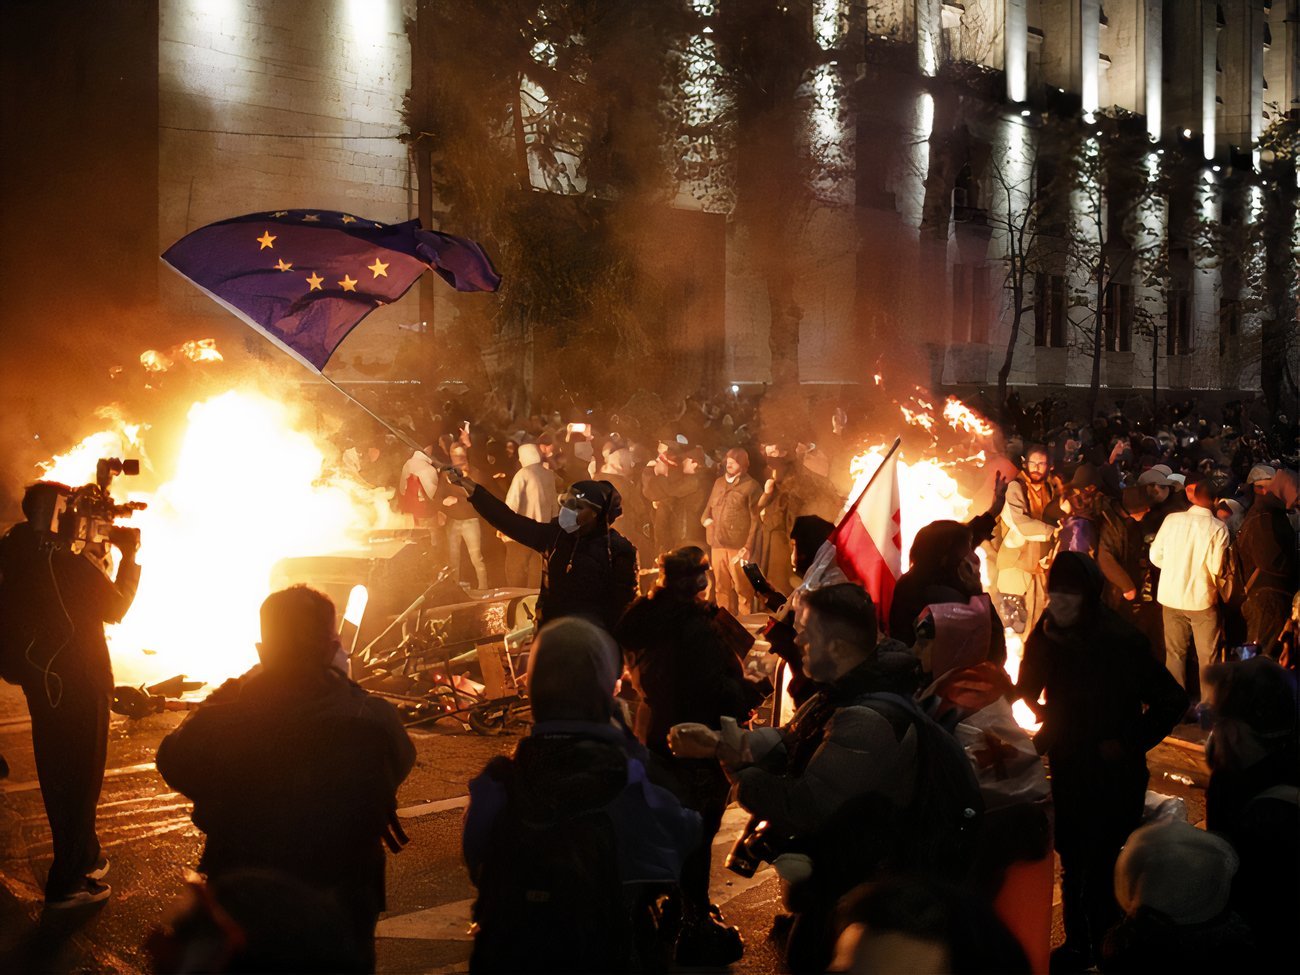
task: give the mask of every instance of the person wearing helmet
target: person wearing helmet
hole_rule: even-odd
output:
[[[578,480],[561,499],[559,515],[545,523],[518,514],[455,467],[447,472],[448,481],[466,491],[469,502],[479,515],[503,535],[541,554],[543,561],[537,606],[538,624],[565,616],[582,616],[610,631],[637,594],[638,568],[637,552],[631,542],[610,526],[622,512],[621,495],[609,481]]]

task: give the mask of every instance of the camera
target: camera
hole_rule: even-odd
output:
[[[726,868],[742,877],[751,878],[763,862],[771,862],[787,850],[790,844],[789,838],[782,838],[773,832],[768,821],[752,817],[724,860]]]
[[[76,488],[60,488],[35,521],[38,531],[47,534],[46,542],[78,554],[98,555],[107,543],[139,544],[139,530],[115,526],[115,521],[147,507],[145,502],[116,503],[108,492],[113,477],[119,474],[130,476],[138,475],[140,468],[138,459],[101,458],[97,461],[95,482]]]

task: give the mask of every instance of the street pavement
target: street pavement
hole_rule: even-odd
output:
[[[50,859],[50,839],[35,775],[25,703],[18,688],[0,684],[0,752],[12,766],[8,780],[0,781],[0,972],[148,971],[144,941],[182,892],[187,870],[196,864],[203,842],[189,819],[189,804],[166,786],[152,765],[157,743],[183,716],[168,713],[133,722],[114,715],[110,736],[108,770],[99,810],[100,839],[112,861],[113,896],[104,904],[76,911],[42,912],[41,889]],[[460,859],[460,827],[468,782],[493,755],[510,752],[516,737],[484,738],[457,728],[413,731],[418,763],[399,793],[399,814],[412,843],[388,861],[388,910],[378,926],[377,959],[380,972],[457,972],[466,970],[470,950],[469,909],[473,893]],[[765,937],[780,906],[780,888],[769,866],[746,881],[721,868],[722,857],[746,821],[742,810],[731,808],[715,846],[714,899],[745,934],[748,951],[736,971],[763,973],[780,971],[777,950]],[[1152,790],[1183,799],[1193,824],[1204,819],[1203,790],[1207,776],[1199,745],[1167,741],[1151,753]],[[1055,923],[1059,940],[1059,885]]]

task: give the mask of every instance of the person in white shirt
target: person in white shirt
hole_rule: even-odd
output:
[[[1218,607],[1220,582],[1223,576],[1230,538],[1227,528],[1214,514],[1214,497],[1208,482],[1198,482],[1191,491],[1193,506],[1187,511],[1172,513],[1165,518],[1150,547],[1149,561],[1161,571],[1157,593],[1163,616],[1167,667],[1182,687],[1187,688],[1187,657],[1190,648],[1195,655],[1202,688],[1205,669],[1212,663],[1220,631]]]

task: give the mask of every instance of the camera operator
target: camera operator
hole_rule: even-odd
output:
[[[21,505],[27,521],[15,525],[0,541],[0,622],[4,679],[22,685],[30,713],[37,773],[52,834],[54,859],[46,883],[46,907],[65,908],[102,901],[110,895],[110,887],[100,881],[108,873],[108,861],[101,852],[95,826],[96,810],[104,776],[113,677],[103,625],[120,621],[133,602],[139,579],[137,530],[113,525],[108,540],[122,553],[115,579],[108,578],[100,568],[108,553],[103,543],[90,543],[79,555],[56,541],[55,528],[71,488],[42,481],[27,488]]]
[[[845,583],[810,590],[801,596],[796,612],[797,643],[802,653],[804,673],[820,686],[784,728],[748,732],[738,745],[699,725],[679,725],[669,736],[676,756],[718,755],[736,783],[738,802],[767,827],[748,831],[727,861],[736,872],[751,872],[759,859],[773,859],[787,884],[787,903],[796,915],[787,946],[787,960],[792,972],[824,971],[830,960],[835,905],[839,897],[887,865],[901,867],[903,823],[918,788],[918,735],[908,733],[914,723],[925,719],[907,708],[918,678],[918,660],[896,641],[878,642],[875,608],[869,596],[856,584]],[[874,695],[890,694],[888,702]]]

